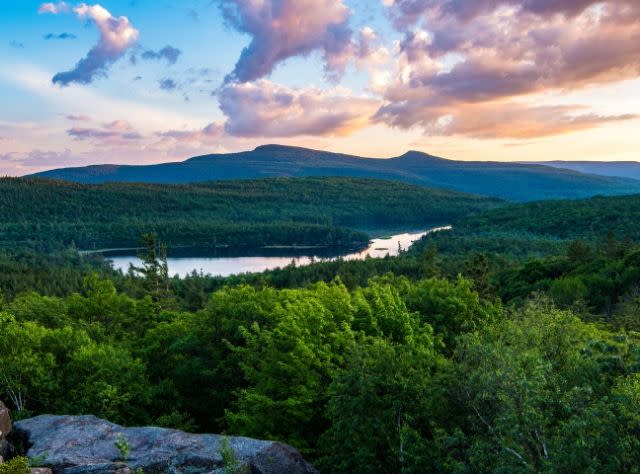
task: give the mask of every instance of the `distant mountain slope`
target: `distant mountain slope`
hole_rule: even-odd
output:
[[[72,243],[82,249],[137,246],[142,233],[156,231],[161,239],[174,246],[203,246],[326,245],[341,246],[362,245],[368,243],[368,236],[358,229],[425,228],[432,225],[450,224],[470,214],[504,205],[500,200],[388,181],[341,177],[317,178],[279,178],[216,182],[179,185],[121,183],[88,185],[43,179],[13,178],[0,179],[0,247],[31,246],[66,246]]]
[[[397,180],[429,187],[436,187],[476,194],[492,196],[515,201],[526,201],[559,198],[578,198],[596,195],[619,195],[640,192],[640,181],[611,177],[595,176],[541,165],[491,162],[468,162],[448,160],[413,151],[395,158],[385,159],[373,159],[301,148],[276,145],[266,145],[247,152],[208,155],[192,158],[183,162],[141,166],[103,165],[53,170],[34,175],[83,183],[128,182],[163,183],[185,183],[214,180],[244,179],[266,177],[351,176]]]
[[[630,178],[640,180],[640,162],[630,161],[604,162],[580,161],[550,161],[546,162],[531,162],[527,164],[536,164],[577,171],[583,173],[605,176],[614,177]]]

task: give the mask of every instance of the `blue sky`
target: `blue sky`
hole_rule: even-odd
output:
[[[636,160],[640,143],[637,114],[640,109],[640,7],[636,0],[570,0],[550,6],[547,0],[517,0],[462,2],[454,0],[160,0],[104,0],[97,3],[0,0],[0,98],[0,174],[19,175],[54,167],[100,163],[146,163],[181,160],[202,153],[234,151],[274,142],[387,158],[413,148],[455,159],[512,160],[563,159]]]

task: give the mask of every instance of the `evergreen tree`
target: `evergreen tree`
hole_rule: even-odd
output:
[[[133,266],[133,270],[139,274],[144,278],[145,285],[145,289],[155,303],[159,304],[161,308],[166,308],[170,306],[171,296],[170,290],[167,259],[167,245],[163,242],[158,242],[156,233],[147,233],[142,235],[141,239],[143,246],[143,250],[137,254],[143,264],[139,267]]]

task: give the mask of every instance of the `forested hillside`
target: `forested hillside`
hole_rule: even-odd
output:
[[[361,246],[368,241],[367,235],[358,229],[424,228],[434,224],[448,224],[472,213],[502,205],[499,200],[385,181],[350,178],[308,178],[300,179],[278,178],[261,180],[231,181],[177,186],[173,185],[125,184],[83,185],[59,181],[7,178],[0,180],[0,243],[6,247],[21,245],[51,248],[73,245],[80,249],[139,246],[140,234],[154,232],[171,246],[193,246],[210,247],[224,245],[262,246],[267,245],[324,245]]]
[[[621,237],[625,237],[636,241],[640,241],[640,194],[617,197],[605,197],[601,196],[582,200],[556,200],[505,206],[476,216],[472,216],[459,223],[459,228],[469,231],[478,230],[485,232],[506,232],[527,233],[564,239],[573,238],[593,239],[612,231]]]
[[[194,273],[185,278],[169,278],[157,241],[147,235],[142,267],[126,274],[113,271],[99,255],[80,255],[72,249],[51,253],[8,247],[0,254],[0,395],[17,419],[43,413],[92,414],[126,425],[153,425],[285,441],[300,449],[323,473],[523,473],[634,472],[640,447],[640,377],[640,235],[636,218],[638,196],[510,205],[490,200],[375,181],[310,179],[257,181],[182,187],[138,185],[79,186],[53,182],[3,181],[13,192],[6,202],[53,229],[52,217],[71,220],[78,208],[93,216],[87,225],[114,218],[128,206],[133,217],[150,216],[165,226],[164,216],[183,209],[178,201],[188,198],[194,212],[189,219],[204,219],[211,208],[230,219],[234,212],[246,220],[281,213],[289,219],[302,219],[333,206],[324,216],[347,223],[354,208],[375,222],[397,213],[400,220],[439,210],[456,219],[454,230],[427,237],[400,256],[349,262],[340,260],[284,268],[260,274],[218,278]],[[53,190],[60,207],[35,199],[40,192]],[[219,196],[244,196],[245,204],[234,206]],[[266,194],[277,204],[266,206]],[[382,195],[386,207],[375,206]]]
[[[483,287],[480,271],[468,279],[433,276],[443,271],[428,258],[412,279],[388,274],[349,289],[340,282],[308,284],[301,288],[275,289],[265,284],[228,286],[209,294],[196,309],[187,310],[172,284],[164,290],[156,284],[162,276],[149,271],[144,279],[116,282],[124,285],[119,292],[110,280],[88,275],[79,290],[62,297],[46,297],[30,292],[3,304],[0,314],[0,393],[19,418],[41,413],[93,414],[127,425],[153,424],[190,430],[220,432],[286,441],[298,448],[324,472],[350,473],[497,472],[631,472],[636,462],[638,417],[640,339],[626,331],[639,321],[630,307],[616,324],[593,324],[579,306],[562,310],[554,307],[554,295],[528,297],[524,302],[505,309],[491,289]]]
[[[266,145],[247,152],[206,155],[192,158],[182,162],[135,166],[123,165],[95,165],[79,168],[69,168],[41,172],[37,176],[84,183],[127,182],[163,183],[190,183],[211,180],[230,180],[273,177],[344,176],[385,179],[410,183],[432,188],[443,188],[461,192],[492,196],[511,201],[528,201],[544,199],[582,198],[597,195],[620,195],[640,192],[640,180],[600,176],[535,164],[528,164],[448,160],[417,151],[410,151],[400,156],[386,159],[375,159],[289,146]]]
[[[610,245],[604,242],[607,238],[621,241],[620,245],[630,247],[632,243],[640,242],[640,194],[616,197],[605,197],[601,196],[580,200],[558,200],[509,205],[476,214],[460,220],[452,231],[443,236],[434,234],[425,238],[424,246],[434,245],[441,251],[453,257],[473,251],[502,255],[520,259],[528,257],[563,253],[572,241],[580,240],[591,245]],[[423,245],[418,245],[413,251],[419,252]]]

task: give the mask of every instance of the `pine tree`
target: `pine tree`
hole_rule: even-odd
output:
[[[150,295],[154,302],[159,304],[161,308],[166,308],[170,306],[171,296],[169,281],[167,258],[167,245],[163,242],[158,242],[156,233],[147,233],[142,235],[141,239],[143,246],[143,251],[139,252],[138,255],[143,264],[139,267],[133,266],[133,270],[144,277],[146,291]]]

